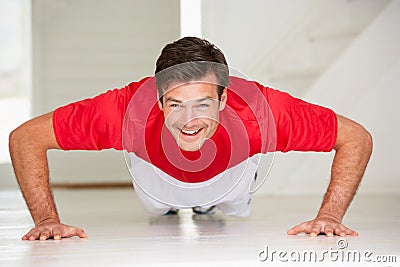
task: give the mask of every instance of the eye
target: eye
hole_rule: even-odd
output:
[[[209,106],[209,104],[207,104],[201,103],[203,104],[199,104],[198,107],[201,108],[208,108]]]
[[[177,104],[170,104],[169,107],[173,109],[178,109],[182,107],[181,105]]]

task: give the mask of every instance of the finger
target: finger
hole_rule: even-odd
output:
[[[346,233],[344,228],[340,226],[339,226],[335,228],[335,235],[343,237],[346,236]]]
[[[340,226],[340,231],[338,231],[339,235],[343,237],[347,235],[352,236],[358,236],[358,233],[355,231],[344,226],[342,226],[341,228]]]
[[[287,234],[290,235],[296,235],[300,233],[305,232],[305,228],[304,225],[300,224],[300,225],[295,226],[288,230]]]
[[[350,229],[347,229],[346,232],[347,235],[354,236],[358,236],[358,232],[355,231]]]
[[[29,238],[31,235],[35,230],[35,228],[32,229],[22,237],[22,240],[29,240]]]
[[[54,240],[60,240],[62,236],[62,232],[60,228],[59,227],[55,227],[54,229],[53,227],[53,236]]]
[[[312,228],[310,232],[310,236],[313,237],[314,237],[318,236],[321,232],[321,225],[317,224],[313,224]]]
[[[334,233],[333,235],[333,231],[334,231],[332,226],[330,225],[326,225],[324,228],[324,234],[325,232],[326,236],[330,237],[333,237]]]
[[[344,226],[343,227],[346,234],[347,235],[354,236],[358,236],[358,233],[355,231],[351,229]]]
[[[64,234],[63,237],[70,237],[77,236],[82,238],[86,238],[87,236],[83,229],[70,226],[69,228],[68,226],[67,233]]]
[[[40,232],[41,231],[35,230],[31,232],[28,237],[28,240],[32,241],[38,239],[40,234]]]
[[[312,224],[311,221],[306,221],[292,228],[288,231],[288,234],[293,234],[295,235],[299,233],[310,233]]]
[[[77,232],[77,235],[81,238],[87,238],[88,237],[86,233],[85,233],[83,229],[78,228],[76,234]]]
[[[46,229],[45,229],[40,233],[40,237],[39,238],[41,241],[46,240],[50,237],[51,233],[50,230]]]
[[[29,236],[28,234],[30,233],[28,233],[26,234],[22,237],[22,240],[28,240]]]

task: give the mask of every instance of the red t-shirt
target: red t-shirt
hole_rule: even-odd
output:
[[[124,149],[135,154],[142,159],[149,162],[170,175],[182,181],[202,182],[256,154],[272,151],[310,151],[327,152],[332,150],[336,142],[337,128],[336,114],[331,110],[293,97],[286,93],[263,86],[258,83],[231,76],[226,107],[221,113],[220,123],[214,136],[210,138],[210,146],[206,142],[200,151],[190,152],[179,150],[172,136],[168,136],[168,131],[163,131],[164,116],[157,106],[157,94],[153,76],[137,82],[133,82],[123,88],[111,90],[93,98],[76,102],[54,110],[53,125],[56,138],[61,148],[65,150],[97,150],[113,148],[119,150]]]

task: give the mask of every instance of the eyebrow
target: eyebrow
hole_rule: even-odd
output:
[[[210,96],[205,96],[207,97],[204,97],[197,99],[196,100],[197,103],[207,100],[212,100],[214,99]],[[172,97],[168,97],[166,100],[166,102],[172,101],[171,102],[183,103],[184,102],[178,99],[176,99]]]

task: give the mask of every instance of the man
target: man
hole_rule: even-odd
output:
[[[230,77],[225,57],[219,49],[205,40],[192,37],[186,37],[165,46],[156,64],[156,76],[134,82],[123,88],[109,91],[94,98],[76,102],[26,122],[10,134],[10,151],[15,174],[36,226],[21,239],[28,240],[69,237],[74,236],[87,237],[82,229],[62,224],[59,219],[49,184],[48,164],[46,154],[47,149],[80,150],[123,149],[128,153],[130,169],[134,177],[135,190],[144,207],[152,214],[161,215],[177,208],[194,207],[194,211],[205,212],[217,208],[229,215],[245,216],[249,213],[251,196],[248,189],[254,178],[257,165],[250,163],[258,154],[273,151],[336,151],[332,166],[330,183],[316,218],[298,225],[289,230],[288,234],[293,235],[303,232],[315,236],[321,234],[346,236],[359,234],[340,223],[357,190],[372,151],[372,137],[362,126],[325,108],[305,102],[278,91],[238,77]],[[202,192],[203,185],[207,190]]]

